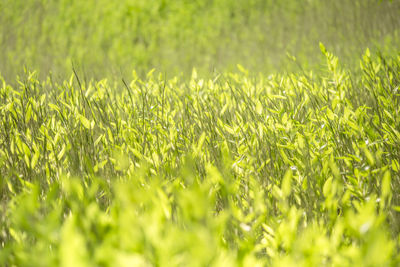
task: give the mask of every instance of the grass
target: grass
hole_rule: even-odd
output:
[[[3,79],[0,88],[0,151],[1,201],[0,264],[4,266],[322,266],[394,266],[399,264],[399,226],[400,198],[397,192],[400,185],[400,91],[400,55],[384,56],[372,54],[368,50],[363,54],[358,71],[350,71],[339,64],[338,59],[320,45],[327,62],[318,73],[310,72],[269,75],[254,75],[239,64],[237,72],[225,72],[210,79],[202,79],[194,69],[189,82],[150,71],[144,79],[136,76],[122,86],[104,80],[85,82],[76,71],[69,80],[58,82],[49,78],[40,80],[35,73],[29,72],[19,78],[18,86],[12,86]]]
[[[82,77],[120,81],[121,77],[129,77],[133,68],[143,77],[149,69],[156,68],[161,72],[167,72],[169,77],[180,76],[189,77],[194,66],[202,77],[211,77],[218,73],[233,72],[238,63],[253,73],[275,73],[285,71],[292,72],[298,69],[287,57],[287,52],[295,56],[306,69],[317,69],[320,62],[318,43],[322,42],[346,64],[353,68],[366,47],[374,50],[386,50],[389,54],[397,52],[400,45],[400,21],[398,17],[400,10],[400,0],[362,0],[308,1],[282,0],[278,2],[269,0],[232,1],[228,0],[177,1],[157,0],[150,1],[126,0],[111,2],[107,0],[85,1],[3,0],[0,4],[1,13],[0,20],[0,73],[11,84],[17,75],[23,75],[24,66],[36,70],[39,79],[44,80],[50,73],[60,82],[70,74],[72,62],[79,68]]]

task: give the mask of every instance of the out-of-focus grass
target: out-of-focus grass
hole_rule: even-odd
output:
[[[118,80],[121,76],[130,77],[130,71],[135,68],[141,75],[153,67],[171,77],[180,73],[189,76],[194,66],[202,76],[212,76],[215,72],[233,71],[238,63],[255,72],[290,71],[297,67],[286,57],[286,51],[295,56],[304,67],[311,67],[320,62],[318,42],[322,42],[345,62],[354,66],[365,47],[374,47],[391,52],[399,48],[400,1],[354,0],[318,1],[314,0],[302,1],[292,0],[270,1],[260,0],[238,1],[224,0],[186,1],[182,0],[174,1],[159,0],[147,1],[132,0],[110,1],[106,0],[88,1],[3,0],[0,4],[0,73],[8,80],[23,72],[23,66],[38,70],[40,77],[45,78],[49,72],[53,72],[53,79],[63,77],[71,72],[72,61],[83,70],[87,79],[108,77]]]

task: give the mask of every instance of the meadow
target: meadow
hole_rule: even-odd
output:
[[[239,64],[240,71],[217,76],[213,79],[203,80],[194,71],[188,83],[149,72],[145,81],[136,77],[122,88],[114,88],[105,81],[83,83],[77,74],[60,84],[47,80],[39,80],[30,72],[14,88],[3,81],[0,89],[1,105],[1,223],[2,227],[0,263],[4,266],[298,266],[393,266],[399,264],[399,231],[400,199],[397,193],[400,181],[400,115],[400,57],[386,58],[370,55],[368,49],[362,58],[360,73],[354,74],[341,68],[337,58],[320,45],[328,63],[323,75],[316,76],[311,72],[290,75],[252,76]]]
[[[2,0],[0,6],[0,116],[0,266],[331,266],[400,266],[400,74],[399,1],[279,1],[160,1],[90,1]]]
[[[253,73],[261,72],[265,74],[297,71],[299,63],[303,68],[319,69],[321,60],[318,42],[323,43],[350,68],[357,68],[359,59],[367,46],[372,52],[379,51],[390,54],[397,53],[400,46],[400,0],[300,0],[252,0],[242,1],[220,0],[200,0],[196,1],[182,0],[121,0],[117,1],[99,0],[23,0],[1,0],[0,5],[0,72],[10,83],[15,81],[15,76],[24,74],[24,67],[36,71],[41,79],[45,79],[51,72],[54,79],[61,81],[70,76],[73,62],[83,77],[120,81],[122,77],[131,77],[131,71],[135,69],[142,78],[153,68],[171,77],[179,75],[189,79],[194,66],[202,77],[210,78],[219,73],[235,71],[239,63]],[[295,65],[287,56],[287,52],[298,59]]]

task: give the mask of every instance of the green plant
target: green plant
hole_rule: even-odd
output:
[[[59,84],[51,79],[38,80],[36,74],[28,72],[19,79],[17,87],[11,86],[2,79],[0,90],[0,178],[1,201],[0,264],[7,266],[177,266],[393,266],[399,264],[399,195],[395,193],[399,187],[400,108],[400,57],[371,56],[368,49],[363,56],[358,73],[341,68],[337,58],[320,45],[327,61],[326,67],[317,75],[313,72],[268,76],[251,76],[245,68],[239,65],[239,72],[222,74],[208,80],[199,78],[195,70],[189,82],[149,72],[144,80],[135,76],[121,88],[104,80],[85,83],[76,72],[70,79]]]

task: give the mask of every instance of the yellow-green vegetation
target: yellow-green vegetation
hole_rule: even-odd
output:
[[[0,266],[285,266],[400,266],[400,36],[400,0],[242,0],[118,0],[0,0]]]
[[[53,73],[53,78],[65,79],[71,73],[71,60],[82,72],[82,76],[120,80],[121,76],[128,76],[133,68],[141,75],[154,68],[172,77],[181,73],[188,77],[195,66],[202,77],[213,76],[214,69],[218,72],[233,71],[238,63],[253,72],[291,71],[296,67],[286,58],[286,51],[297,57],[303,66],[314,66],[320,62],[318,43],[322,42],[346,64],[355,65],[366,47],[395,51],[400,47],[400,0],[243,0],[239,1],[225,0],[53,0],[0,0],[0,73],[8,80],[13,81],[16,74],[23,73],[24,66],[37,71],[40,79],[45,79],[49,71]]]
[[[400,56],[374,56],[367,50],[360,61],[360,70],[351,72],[341,67],[337,59],[321,45],[327,63],[319,74],[308,72],[280,75],[253,75],[239,65],[239,72],[223,74],[204,80],[194,71],[189,82],[149,72],[145,79],[135,76],[123,86],[110,84],[105,80],[86,82],[76,72],[70,79],[60,83],[51,79],[39,80],[34,73],[27,73],[19,79],[18,85],[12,86],[3,80],[0,86],[0,154],[1,198],[0,265],[5,266],[390,266],[399,265],[400,215]]]

